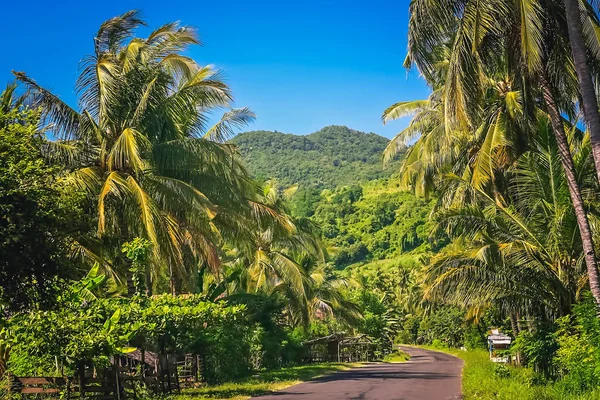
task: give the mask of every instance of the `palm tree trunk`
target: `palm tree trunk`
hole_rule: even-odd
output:
[[[545,76],[540,76],[540,82],[544,98],[556,139],[559,153],[567,181],[576,216],[582,242],[589,281],[591,291],[597,305],[600,305],[600,282],[598,274],[597,262],[589,223],[583,201],[580,188],[576,179],[575,169],[566,134],[564,129],[563,122],[556,104],[549,84]]]
[[[169,263],[169,282],[171,295],[176,296],[177,293],[176,290],[175,273],[173,267],[171,263]]]
[[[518,326],[517,323],[517,318],[515,314],[513,313],[511,313],[509,317],[510,318],[511,328],[513,332],[513,336],[516,337],[518,336],[519,332]]]
[[[122,263],[122,267],[125,275],[126,282],[127,296],[132,298],[136,291],[134,280],[133,272],[131,270],[132,262],[125,254],[121,253],[119,257]],[[121,242],[121,246],[122,246],[129,241],[128,231],[128,227],[126,221],[121,214],[119,221],[119,227]]]
[[[145,277],[145,281],[146,289],[145,287],[146,294],[149,298],[153,295],[152,284],[152,278],[150,269],[149,265],[146,266]]]
[[[510,318],[511,328],[512,329],[514,338],[516,339],[519,334],[519,330],[517,314],[513,313],[511,313],[509,317]],[[515,356],[517,365],[521,365],[521,357],[520,352],[516,352]]]
[[[564,0],[570,42],[571,46],[583,104],[583,109],[586,125],[590,134],[593,156],[598,179],[600,182],[600,113],[598,109],[598,104],[591,72],[587,62],[586,47],[581,21],[581,13],[579,7],[579,0]]]

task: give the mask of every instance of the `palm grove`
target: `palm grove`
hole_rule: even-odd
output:
[[[600,49],[597,1],[411,1],[407,67],[416,67],[433,90],[428,99],[394,104],[383,113],[384,123],[408,114],[414,115],[409,126],[395,137],[384,153],[387,161],[406,143],[413,143],[402,162],[400,184],[423,196],[436,196],[434,235],[447,236],[450,244],[429,260],[422,274],[425,299],[438,300],[466,308],[468,317],[477,320],[492,308],[510,320],[512,333],[519,334],[515,350],[523,352],[535,367],[553,376],[577,372],[578,390],[598,384],[598,375],[590,371],[598,364],[596,311],[600,298],[596,247],[600,140],[596,83]],[[593,300],[586,300],[585,291],[590,290]],[[574,361],[585,353],[591,358]]]
[[[294,187],[283,188],[273,180],[258,182],[251,177],[229,139],[256,117],[248,108],[231,109],[232,95],[214,68],[201,66],[183,53],[200,42],[192,28],[167,23],[144,38],[135,37],[135,29],[146,24],[135,11],[102,23],[94,41],[93,54],[84,59],[77,82],[78,108],[70,107],[24,72],[14,72],[20,86],[9,85],[0,99],[2,197],[0,294],[5,317],[0,323],[0,373],[7,368],[18,374],[47,374],[60,367],[68,372],[107,364],[109,357],[137,347],[168,352],[195,352],[206,356],[207,380],[219,381],[301,359],[301,340],[340,331],[358,331],[390,347],[392,340],[481,346],[488,326],[503,326],[517,338],[513,352],[548,378],[562,378],[569,389],[583,391],[600,384],[600,325],[596,316],[600,293],[596,248],[599,231],[600,123],[595,82],[600,68],[600,28],[597,2],[516,0],[413,0],[410,5],[408,68],[416,67],[432,89],[428,99],[394,104],[384,112],[383,123],[412,114],[411,124],[390,142],[382,157],[387,164],[401,152],[399,175],[380,182],[323,192],[310,206],[299,206]],[[290,205],[311,210],[311,219],[292,214]],[[215,125],[210,124],[217,109],[225,113]],[[388,258],[368,265],[362,262]]]

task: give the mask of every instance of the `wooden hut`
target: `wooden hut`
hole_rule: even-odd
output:
[[[326,336],[306,341],[302,343],[307,351],[307,355],[303,361],[308,363],[323,362],[336,362],[340,361],[340,344],[346,335],[344,331]]]
[[[369,361],[374,361],[381,357],[382,353],[376,343],[365,334],[354,336],[346,336],[346,332],[340,332],[303,342],[307,354],[302,361],[310,363],[321,362],[346,362]]]

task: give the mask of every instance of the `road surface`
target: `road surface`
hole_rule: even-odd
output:
[[[461,399],[461,382],[462,360],[443,353],[409,347],[401,348],[411,355],[411,360],[404,363],[372,364],[346,371],[340,372],[296,385],[275,393],[254,398],[258,400],[452,400]]]

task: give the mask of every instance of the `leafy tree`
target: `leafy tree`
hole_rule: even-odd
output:
[[[552,318],[570,313],[586,275],[582,265],[582,243],[576,234],[578,227],[570,199],[568,186],[560,164],[558,152],[548,125],[541,131],[531,150],[519,159],[519,168],[509,183],[510,197],[516,199],[513,205],[507,206],[497,203],[483,191],[478,192],[481,202],[476,206],[459,206],[439,212],[438,221],[453,240],[453,244],[433,258],[426,271],[425,279],[427,295],[476,310],[492,302],[508,313],[532,314]],[[577,175],[582,177],[582,186],[587,187],[586,177],[592,170],[588,137],[583,137],[580,141],[573,139]],[[587,200],[595,201],[593,196]]]
[[[15,96],[15,85],[10,85],[0,95],[0,304],[13,311],[33,307],[46,307],[51,303],[55,293],[59,288],[59,277],[65,278],[76,275],[77,271],[69,261],[69,234],[78,228],[86,229],[78,223],[80,212],[76,194],[66,190],[57,179],[58,171],[46,163],[41,149],[48,144],[38,129],[39,111],[25,107],[20,99]]]
[[[332,192],[324,191],[316,208],[315,214],[311,219],[320,226],[326,243],[331,249],[332,261],[336,267],[341,268],[354,263],[396,257],[403,253],[411,252],[424,252],[431,248],[428,238],[432,225],[427,220],[432,206],[429,202],[418,199],[412,194],[401,191],[393,181],[379,180],[360,185],[339,188]]]
[[[571,100],[579,96],[574,70],[580,71],[583,47],[574,52],[579,59],[577,68],[573,67],[566,31],[572,33],[573,21],[580,20],[587,28],[578,38],[590,45],[590,59],[597,65],[598,45],[594,30],[597,25],[597,17],[591,6],[571,7],[568,30],[562,4],[531,2],[516,8],[512,2],[499,1],[492,4],[466,1],[448,2],[418,2],[412,2],[407,64],[416,64],[430,82],[443,83],[442,102],[443,115],[442,119],[446,140],[450,131],[463,131],[476,136],[481,136],[477,128],[486,112],[493,109],[487,99],[490,79],[495,80],[495,73],[503,73],[512,83],[503,99],[524,98],[522,127],[536,127],[540,112],[536,108],[539,104],[550,119],[567,179],[585,253],[590,287],[596,298],[600,299],[598,270],[590,226],[569,150],[569,140],[564,127],[563,115],[573,118],[577,103]],[[501,137],[489,141],[490,146],[481,147],[480,156],[463,158],[470,160],[483,157],[490,160],[505,160],[510,153],[502,149],[518,149],[514,140],[520,135],[507,136],[505,128],[511,126],[503,122],[493,133],[502,132]],[[458,169],[460,175],[476,178],[479,165],[475,163],[472,170]],[[509,96],[510,91],[515,92],[519,97]],[[498,122],[503,113],[495,113]],[[530,136],[530,129],[523,132]],[[457,167],[452,172],[457,174]]]

